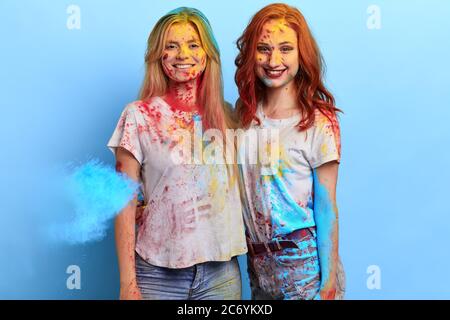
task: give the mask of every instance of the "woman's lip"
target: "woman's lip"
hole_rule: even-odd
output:
[[[193,64],[174,64],[173,67],[177,69],[181,69],[182,70],[191,68],[195,65]]]
[[[287,69],[287,68],[283,69],[275,70],[268,69],[264,69],[265,73],[268,78],[275,79],[280,78]],[[276,73],[272,73],[269,71],[277,71]],[[279,72],[280,71],[282,72]]]

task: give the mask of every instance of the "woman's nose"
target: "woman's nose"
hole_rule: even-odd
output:
[[[275,50],[272,51],[269,62],[269,66],[272,68],[276,67],[282,64],[282,57],[280,51],[275,49]]]
[[[181,46],[179,51],[178,52],[177,58],[181,60],[183,60],[187,58],[188,58],[189,54],[189,50],[188,50],[187,46]]]

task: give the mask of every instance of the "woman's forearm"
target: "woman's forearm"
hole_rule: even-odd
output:
[[[327,182],[329,181],[322,176],[324,183],[319,182],[319,177],[315,174],[314,189],[314,217],[316,225],[318,252],[321,271],[321,288],[330,289],[336,284],[336,274],[338,258],[338,210],[336,204],[334,188],[327,186]]]
[[[120,275],[120,280],[121,286],[129,284],[136,280],[135,265],[135,216],[137,199],[135,197],[122,211],[116,218],[115,223],[115,235]]]
[[[316,214],[315,212],[316,222],[318,252],[321,271],[321,287],[323,288],[333,286],[336,282],[336,274],[338,255],[338,228],[337,209],[327,210],[320,210],[320,208]]]

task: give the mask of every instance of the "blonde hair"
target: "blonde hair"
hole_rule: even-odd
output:
[[[161,96],[165,94],[168,88],[169,79],[164,72],[162,66],[161,61],[169,28],[174,24],[179,23],[189,23],[193,25],[198,33],[204,50],[207,56],[206,68],[201,76],[201,81],[198,90],[198,102],[202,107],[203,111],[202,118],[208,127],[218,129],[225,134],[225,129],[234,127],[234,123],[231,119],[231,112],[230,107],[224,100],[220,56],[220,52],[208,20],[199,10],[192,8],[182,7],[171,11],[159,19],[149,36],[145,58],[146,67],[144,80],[139,95],[139,99],[146,100],[156,96]]]
[[[201,78],[197,94],[198,104],[202,106],[203,113],[202,120],[207,127],[220,130],[223,135],[225,146],[226,136],[226,129],[236,129],[237,125],[230,105],[224,101],[223,86],[221,69],[220,52],[209,22],[205,15],[195,8],[181,7],[171,11],[159,19],[149,36],[145,58],[146,69],[144,79],[139,96],[139,100],[147,100],[153,97],[165,95],[168,88],[169,79],[163,70],[161,62],[168,32],[172,25],[178,23],[189,23],[193,25],[199,35],[202,46],[206,53],[207,57],[206,66]],[[230,177],[229,184],[232,185],[236,182],[236,178],[238,173],[236,161],[236,146],[233,142],[234,151],[234,163],[231,165],[227,164],[227,172]]]

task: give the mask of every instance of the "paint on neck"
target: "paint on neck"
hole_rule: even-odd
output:
[[[200,77],[186,82],[176,82],[171,80],[169,84],[169,88],[166,94],[163,98],[173,109],[189,112],[196,111],[200,111],[199,108],[197,99],[198,97],[198,90],[200,86]]]

